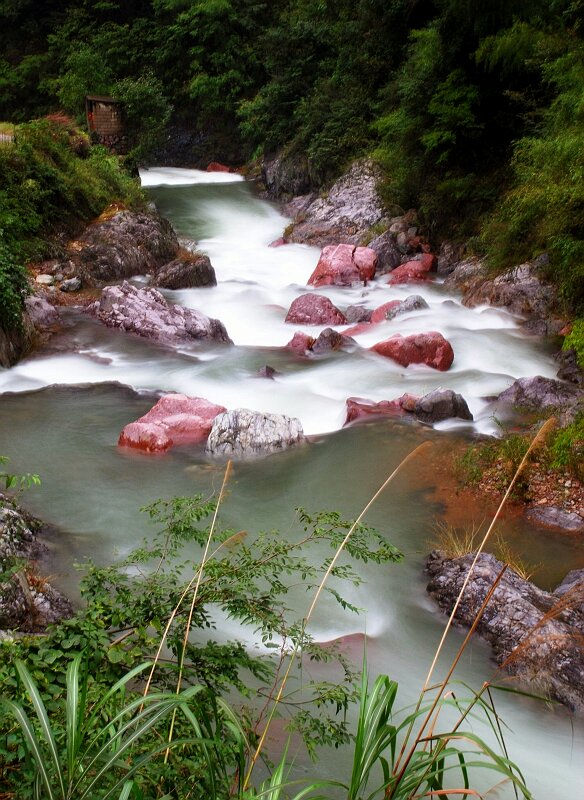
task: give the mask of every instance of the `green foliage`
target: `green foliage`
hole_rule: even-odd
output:
[[[20,329],[22,325],[22,312],[24,305],[24,299],[29,290],[24,266],[13,251],[4,240],[4,233],[0,228],[0,328],[5,330]]]
[[[4,470],[0,470],[0,481],[4,481],[4,488],[7,490],[23,490],[31,487],[40,485],[40,477],[36,474],[27,473],[25,474],[18,474],[10,473]],[[0,456],[0,467],[5,466],[9,460],[6,456]]]
[[[68,112],[74,115],[79,122],[83,121],[85,114],[85,96],[89,94],[106,95],[110,94],[113,77],[104,56],[88,44],[83,44],[65,59],[64,70],[55,81],[56,94],[61,105]]]
[[[164,88],[161,82],[149,69],[137,78],[125,78],[115,83],[113,91],[116,98],[121,101],[124,111],[124,126],[133,145],[131,156],[140,163],[150,155],[153,149],[161,140],[171,115],[172,108],[165,95]]]
[[[563,347],[564,350],[573,349],[575,350],[579,366],[584,369],[584,318],[579,318],[574,321],[570,333],[564,338]]]
[[[577,479],[584,480],[584,413],[581,413],[571,424],[557,431],[551,440],[549,448],[551,459],[551,466],[558,469],[569,469]]]
[[[351,524],[332,511],[313,515],[298,511],[298,530],[288,541],[275,531],[254,534],[210,529],[207,522],[215,510],[214,503],[195,498],[178,498],[156,502],[144,510],[161,531],[111,568],[87,564],[81,586],[84,605],[73,618],[54,626],[46,636],[0,644],[0,682],[5,698],[18,703],[25,699],[17,679],[16,659],[24,661],[48,710],[63,726],[62,709],[69,689],[64,677],[71,659],[82,656],[87,672],[88,703],[98,703],[108,688],[148,658],[153,658],[164,644],[165,652],[152,674],[154,693],[176,690],[178,665],[183,659],[182,684],[204,686],[208,703],[226,693],[238,692],[244,704],[241,712],[250,741],[254,741],[266,710],[246,707],[254,693],[270,698],[290,652],[299,649],[298,679],[291,682],[281,701],[290,727],[301,733],[311,754],[321,745],[346,743],[349,739],[345,713],[356,692],[356,677],[350,663],[333,647],[324,648],[314,642],[288,604],[289,589],[301,582],[309,592],[320,582]],[[328,595],[348,611],[357,611],[341,594],[345,581],[357,585],[363,580],[350,561],[396,562],[402,556],[382,536],[366,525],[357,525],[346,548],[347,558],[334,566]],[[199,753],[170,762],[161,772],[159,762],[142,776],[142,787],[186,785],[199,796],[206,796],[201,776],[208,769]],[[264,643],[266,656],[256,656],[240,641],[216,641],[212,634],[224,616],[239,622]],[[9,746],[0,747],[0,769],[22,764],[22,743],[12,730]],[[311,660],[335,667],[330,680],[307,681],[302,666]],[[183,550],[205,547],[209,540],[211,555],[202,566],[181,558]],[[222,757],[232,764],[237,761],[239,745],[226,742]],[[184,738],[181,722],[175,738]],[[147,747],[154,747],[157,740],[148,739]]]

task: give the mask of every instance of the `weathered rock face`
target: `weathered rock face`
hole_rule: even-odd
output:
[[[554,593],[544,592],[508,568],[488,604],[478,624],[477,632],[493,645],[496,660],[507,672],[514,674],[573,709],[584,710],[584,649],[581,644],[584,633],[584,570],[574,571]],[[429,556],[426,567],[431,577],[427,589],[443,611],[450,614],[472,562],[472,554],[454,559],[447,558],[437,550]],[[472,574],[454,618],[467,627],[472,625],[481,605],[503,566],[495,557],[489,554],[481,554]]]
[[[425,395],[417,401],[414,410],[416,417],[422,421],[428,423],[433,423],[452,418],[459,418],[465,420],[472,420],[473,417],[464,398],[460,394],[448,389],[437,389]]]
[[[304,154],[296,154],[291,156],[280,155],[272,159],[265,160],[262,165],[262,178],[269,196],[278,199],[282,199],[304,195],[309,192],[312,187],[314,180],[308,159]]]
[[[347,320],[340,310],[325,296],[317,294],[305,294],[295,299],[292,303],[285,319],[285,322],[295,324],[322,325],[320,324],[333,325],[345,324]]]
[[[518,379],[498,396],[497,402],[512,406],[516,406],[535,410],[539,409],[560,408],[575,403],[580,394],[575,386],[539,376],[534,376]]]
[[[42,579],[31,580],[28,570],[21,569],[3,580],[3,572],[10,569],[14,563],[14,559],[38,559],[45,549],[37,540],[37,533],[41,527],[40,521],[27,514],[16,506],[5,496],[0,493],[0,630],[19,630],[25,632],[36,632],[44,629],[48,625],[73,614],[69,601]]]
[[[361,160],[353,163],[349,170],[332,186],[327,196],[323,198],[319,197],[304,208],[288,238],[293,242],[309,243],[321,247],[336,241],[351,244],[358,244],[369,228],[384,218],[384,209],[376,187],[381,174],[376,165],[369,160]],[[308,191],[306,182],[304,192]],[[303,192],[293,192],[299,195]]]
[[[439,332],[434,331],[405,337],[397,334],[384,341],[378,343],[370,349],[381,355],[390,358],[405,367],[411,364],[424,364],[440,371],[448,370],[452,364],[454,355],[451,345]]]
[[[81,237],[69,245],[69,257],[72,268],[83,280],[86,285],[99,286],[139,274],[151,273],[174,258],[178,250],[178,239],[168,220],[156,214],[123,210],[109,216],[105,214],[94,223],[87,227]]]
[[[206,449],[209,454],[242,457],[267,454],[284,450],[299,444],[305,440],[300,420],[282,415],[263,413],[246,409],[236,409],[219,415],[215,418],[207,443]]]
[[[196,340],[231,343],[225,328],[219,320],[209,318],[201,312],[168,303],[156,289],[150,288],[139,289],[124,281],[121,285],[105,287],[100,300],[89,308],[100,321],[110,327],[118,328],[164,344],[177,344]]]
[[[25,299],[25,308],[29,318],[34,327],[37,332],[47,332],[56,330],[60,323],[60,316],[56,308],[43,297],[36,295],[31,295]]]
[[[225,407],[211,403],[203,398],[193,398],[180,394],[170,394],[162,397],[149,412],[137,420],[125,426],[119,437],[118,446],[137,448],[146,452],[159,452],[168,450],[174,444],[196,443],[203,441],[208,437],[213,421],[217,415],[226,411]]]
[[[316,287],[328,285],[350,286],[355,283],[361,282],[365,284],[375,276],[377,257],[374,251],[369,248],[352,246],[347,244],[341,244],[324,247],[317,265],[307,283]]]
[[[555,288],[541,278],[539,260],[520,265],[492,279],[488,279],[485,262],[477,259],[469,259],[460,263],[445,281],[445,285],[454,285],[461,290],[464,296],[463,303],[470,307],[482,304],[488,304],[505,308],[510,312],[526,317],[525,327],[532,332],[541,335],[556,335],[566,322],[556,315],[557,299]]]
[[[156,272],[151,285],[162,288],[173,289],[213,286],[217,284],[215,272],[208,257],[203,254],[193,254],[188,257],[175,259],[164,265]]]
[[[435,267],[436,261],[436,256],[429,254],[423,254],[414,260],[409,261],[394,269],[391,273],[388,283],[392,285],[423,281],[427,280],[429,276],[428,273]]]
[[[34,329],[26,313],[23,317],[23,327],[21,330],[13,328],[7,331],[0,327],[0,367],[9,367],[16,363],[32,346],[34,334]]]

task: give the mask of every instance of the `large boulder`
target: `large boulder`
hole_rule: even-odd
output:
[[[377,274],[381,275],[392,271],[402,263],[402,253],[399,248],[396,241],[396,234],[388,230],[383,233],[371,241],[368,246],[377,254]]]
[[[540,376],[532,376],[518,379],[507,389],[502,392],[497,398],[497,403],[535,410],[543,409],[560,408],[574,404],[582,394],[574,385]]]
[[[428,273],[435,268],[436,262],[436,257],[429,253],[424,253],[414,259],[403,264],[394,269],[391,273],[388,282],[391,286],[404,283],[418,282],[427,280],[429,277]]]
[[[464,398],[459,394],[449,389],[437,389],[419,398],[414,409],[414,413],[417,418],[422,421],[430,424],[453,418],[459,418],[465,420],[472,420],[473,417]]]
[[[136,275],[154,272],[160,267],[175,258],[179,247],[178,240],[169,221],[157,214],[114,209],[111,213],[107,208],[103,215],[85,229],[82,235],[68,246],[68,264],[66,278],[72,270],[89,286],[99,286]]]
[[[225,328],[219,320],[210,318],[199,311],[168,303],[159,291],[153,288],[143,288],[139,289],[124,281],[121,285],[105,287],[100,300],[88,308],[98,319],[109,327],[117,328],[165,344],[178,344],[197,340],[201,341],[231,343]]]
[[[317,325],[336,325],[345,324],[347,320],[340,310],[325,296],[317,294],[305,294],[295,299],[292,303],[285,319],[285,322],[294,324]]]
[[[137,420],[125,426],[120,435],[118,442],[119,446],[136,448],[148,452],[159,452],[168,450],[174,444],[190,444],[204,441],[208,436],[214,420],[217,415],[226,411],[225,407],[214,404],[203,398],[190,397],[180,394],[169,394],[162,397],[149,412]]]
[[[364,247],[357,247],[346,244],[340,244],[324,247],[316,267],[309,279],[308,284],[317,287],[328,285],[350,286],[356,283],[362,282],[366,285],[375,275],[377,256],[372,249]]]
[[[492,644],[497,662],[507,671],[530,683],[536,690],[544,692],[575,710],[584,711],[584,649],[581,644],[584,634],[584,569],[571,573],[567,584],[560,585],[554,594],[543,591],[508,568],[489,601],[477,625],[476,632]],[[473,560],[473,553],[457,558],[450,558],[435,550],[429,557],[426,565],[430,578],[427,589],[444,612],[451,613]],[[474,623],[480,608],[504,565],[493,556],[483,552],[474,568],[455,615],[455,620],[466,627]]]
[[[447,371],[453,363],[454,355],[451,345],[439,332],[432,331],[404,337],[400,334],[396,334],[388,339],[374,345],[371,349],[378,354],[391,359],[405,367],[411,364],[424,364],[440,371]]]
[[[298,419],[276,414],[265,413],[244,409],[237,409],[218,415],[215,419],[205,448],[209,454],[239,457],[262,455],[284,450],[299,444],[305,440],[301,423]]]
[[[192,253],[185,251],[177,258],[159,268],[155,274],[151,285],[162,288],[173,289],[213,286],[217,284],[215,272],[208,256],[200,253]]]
[[[272,158],[264,160],[261,167],[262,177],[268,196],[278,199],[289,199],[295,196],[302,196],[309,192],[314,182],[314,178],[308,158],[303,154],[296,154],[290,155],[280,154]]]
[[[310,244],[321,247],[336,242],[359,244],[372,226],[384,219],[385,211],[377,187],[381,177],[381,171],[371,160],[363,159],[353,163],[348,171],[332,185],[327,195],[315,199],[305,206],[295,221],[294,227],[288,235],[290,241]],[[300,194],[308,191],[308,183],[304,182],[303,192],[296,192]]]
[[[43,526],[41,522],[18,507],[7,496],[0,494],[0,630],[28,632],[38,632],[43,630],[49,625],[72,615],[73,611],[70,602],[44,579],[37,576],[30,561],[40,559],[46,550],[37,537]],[[26,568],[20,563],[24,560],[29,562]]]

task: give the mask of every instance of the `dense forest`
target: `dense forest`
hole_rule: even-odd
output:
[[[504,266],[549,251],[551,273],[569,306],[578,311],[584,301],[583,161],[584,157],[584,4],[579,0],[348,0],[150,0],[45,2],[40,6],[30,0],[6,0],[0,4],[0,119],[18,123],[60,109],[82,121],[85,93],[117,95],[125,104],[128,126],[136,133],[137,157],[144,161],[169,122],[194,130],[214,148],[214,155],[235,163],[278,151],[307,156],[315,189],[337,176],[352,158],[371,153],[385,167],[387,205],[418,208],[434,240],[449,236],[470,239],[477,250],[487,250],[494,266]]]

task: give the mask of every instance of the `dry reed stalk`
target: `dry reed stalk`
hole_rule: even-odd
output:
[[[143,694],[144,697],[148,694],[155,670],[160,658],[161,653],[170,629],[184,599],[196,583],[197,588],[200,584],[200,577],[202,573],[202,564],[200,564],[198,569],[185,588],[180,597],[167,622],[156,653],[154,661],[149,674]],[[232,462],[228,461],[225,472],[223,481],[206,545],[205,550],[205,554],[207,553],[217,516],[219,506],[223,498],[228,478],[230,474],[232,466]]]
[[[481,542],[474,557],[451,612],[439,643],[416,705],[415,712],[419,710],[425,693],[429,689],[429,684],[449,631],[452,626],[454,618],[479,557],[485,546],[518,479],[526,465],[529,457],[534,450],[542,444],[550,431],[556,425],[556,420],[552,417],[544,423],[532,441],[521,461]],[[469,632],[457,654],[455,660],[448,673],[446,680],[442,682],[432,707],[434,709],[444,688],[469,641],[470,637],[481,617],[477,615]],[[411,747],[404,764],[399,774],[401,778],[414,752],[429,718],[427,716]],[[415,724],[414,717],[411,722],[395,764],[397,769],[402,759]],[[479,611],[481,616],[495,586],[500,580],[503,573],[500,573]],[[386,797],[390,798],[391,794],[387,793]]]
[[[406,456],[388,477],[368,502],[350,528],[336,552],[319,585],[307,614],[303,621],[302,633],[308,624],[327,580],[339,557],[357,526],[361,521],[374,503],[404,465],[429,446],[431,442],[425,441]],[[289,663],[283,677],[271,711],[253,756],[243,786],[243,791],[247,789],[256,762],[262,750],[268,731],[276,710],[279,704],[295,658],[299,648],[298,642],[290,655]]]

